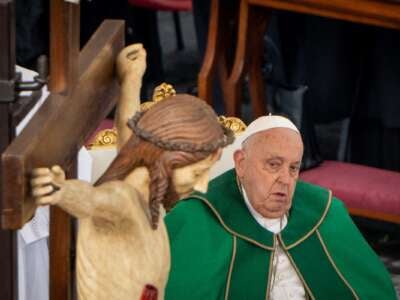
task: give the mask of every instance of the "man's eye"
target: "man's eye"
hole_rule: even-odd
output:
[[[295,166],[291,166],[290,169],[291,172],[295,173],[299,171],[300,169],[300,167],[296,165]]]
[[[269,161],[267,164],[268,167],[272,169],[276,169],[280,167],[280,163],[275,161]]]

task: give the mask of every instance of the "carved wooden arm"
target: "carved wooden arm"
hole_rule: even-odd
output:
[[[78,180],[66,180],[60,191],[61,194],[57,205],[70,214],[77,218],[83,219],[88,217],[109,222],[116,224],[122,221],[126,221],[133,222],[131,215],[134,203],[141,201],[134,201],[131,199],[139,197],[138,193],[126,183],[120,181],[108,182],[94,188],[91,184]],[[141,205],[135,205],[139,207]]]

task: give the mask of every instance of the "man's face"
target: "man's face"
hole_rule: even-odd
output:
[[[250,202],[254,209],[263,216],[269,218],[278,218],[284,215],[290,208],[292,203],[292,199],[299,173],[300,166],[303,153],[303,144],[300,135],[291,129],[283,128],[276,128],[265,131],[252,135],[244,142],[243,149],[238,150],[234,153],[235,167],[238,177],[246,192]]]

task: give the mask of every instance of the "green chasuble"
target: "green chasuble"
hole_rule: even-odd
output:
[[[299,276],[310,299],[396,299],[395,292],[389,275],[382,263],[364,239],[352,221],[341,201],[332,198],[331,192],[319,187],[298,181],[288,219],[288,224],[280,234],[274,234],[261,227],[251,215],[237,186],[235,173],[232,169],[210,182],[208,194],[196,194],[178,204],[165,218],[171,245],[171,269],[165,297],[167,300],[192,299],[206,300],[221,299],[255,300],[260,299],[268,299],[271,287],[272,260],[278,243],[286,253]]]

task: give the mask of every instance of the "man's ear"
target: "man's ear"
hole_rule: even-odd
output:
[[[244,172],[244,166],[245,154],[244,150],[240,149],[234,152],[233,157],[235,165],[235,169],[238,176],[241,178]]]

